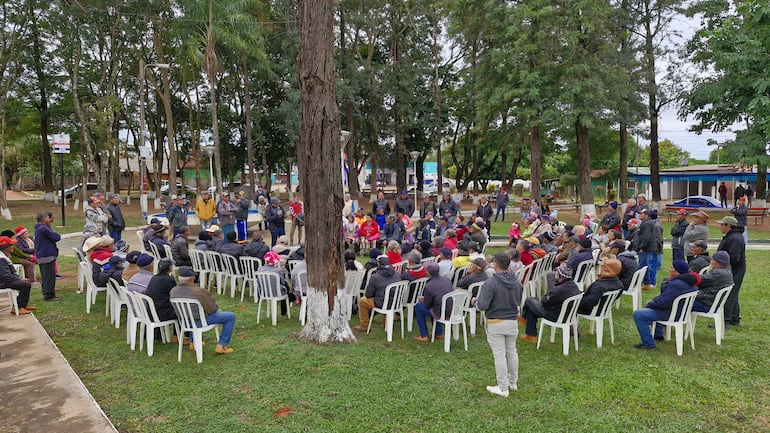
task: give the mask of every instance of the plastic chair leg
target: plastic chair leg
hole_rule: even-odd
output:
[[[564,328],[562,329],[563,351],[563,355],[566,356],[568,355],[569,351],[570,337],[568,328]]]
[[[452,325],[445,322],[444,327],[445,328],[444,335],[444,351],[447,353],[451,352],[450,351],[451,343],[450,332],[453,332],[446,328],[452,327]]]
[[[413,324],[414,309],[414,305],[408,305],[406,306],[407,314],[407,318],[406,316],[407,324],[407,330],[410,334],[412,332]]]
[[[596,328],[595,332],[596,334],[596,338],[597,348],[602,348],[603,342],[603,319],[601,319],[596,321]]]
[[[676,346],[677,354],[678,356],[682,356],[683,351],[683,347],[684,331],[681,327],[677,326],[675,331],[676,337]]]
[[[393,329],[394,315],[391,313],[386,313],[385,316],[385,323],[387,340],[388,342],[392,342],[393,338]]]
[[[469,310],[470,325],[470,334],[475,337],[476,333],[476,320],[477,312],[475,308],[473,308]]]

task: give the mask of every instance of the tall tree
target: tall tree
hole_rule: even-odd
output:
[[[342,261],[343,239],[341,230],[332,229],[338,225],[343,205],[339,140],[340,133],[336,91],[337,73],[334,66],[333,0],[298,0],[298,11],[300,28],[299,73],[301,104],[301,129],[298,156],[300,183],[304,186],[308,233],[315,233],[306,243],[309,293],[307,303],[307,323],[299,335],[319,343],[356,341],[343,312],[343,298],[336,293],[345,285]]]

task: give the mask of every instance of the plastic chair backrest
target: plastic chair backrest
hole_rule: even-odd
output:
[[[290,276],[292,271],[296,265],[297,264],[303,260],[287,260],[285,266],[286,270],[286,274],[289,278]]]
[[[162,257],[157,247],[153,242],[149,242],[150,249],[151,254],[157,259],[155,260],[160,260]]]
[[[671,312],[668,319],[668,322],[682,322],[687,323],[689,322],[693,304],[697,295],[697,291],[693,291],[678,296],[678,297],[673,300]]]
[[[97,287],[93,279],[93,271],[91,263],[87,262],[79,262],[77,266],[80,266],[86,277],[87,284],[93,289],[91,290],[97,290]]]
[[[208,259],[209,270],[218,273],[222,273],[226,271],[224,261],[221,254],[215,251],[205,251],[206,255]]]
[[[372,275],[373,275],[377,268],[378,267],[374,267],[366,271],[364,280],[362,283],[361,289],[361,294],[365,293],[366,287],[371,280]]]
[[[161,322],[156,311],[153,299],[146,295],[137,292],[133,292],[133,295],[136,301],[140,311],[141,316],[146,320],[152,322]]]
[[[206,257],[204,251],[194,249],[190,249],[189,252],[190,257],[193,270],[197,272],[206,271],[207,269],[207,262]]]
[[[405,292],[408,287],[408,281],[398,281],[388,285],[385,290],[385,292],[382,310],[402,310]]]
[[[198,299],[186,298],[173,298],[170,301],[177,315],[177,319],[180,323],[183,329],[187,329],[204,328],[208,326],[204,310]]]
[[[456,290],[443,296],[441,303],[441,313],[440,318],[451,322],[458,321],[462,318],[464,312],[468,307],[470,299],[470,295],[467,291],[461,290]]]
[[[602,296],[599,301],[594,307],[589,316],[599,317],[604,318],[608,316],[611,311],[611,306],[617,299],[620,295],[622,290],[618,289],[613,291],[608,291],[602,294]]]
[[[74,251],[79,262],[86,262],[88,261],[85,255],[81,249],[76,247],[72,247],[73,252]]]
[[[146,253],[145,247],[144,244],[144,231],[142,230],[138,230],[137,229],[136,234],[139,240],[140,250],[142,253]]]
[[[275,272],[265,271],[257,271],[255,274],[255,278],[260,296],[264,298],[274,298],[282,296],[280,277]]]
[[[241,256],[239,259],[241,268],[244,276],[248,279],[253,280],[260,266],[262,266],[262,260],[256,257],[246,256]]]
[[[122,291],[130,308],[129,309],[134,318],[138,320],[142,320],[143,318],[142,314],[142,310],[139,305],[137,300],[134,296],[134,292],[130,291],[125,288],[121,287]]]
[[[723,307],[733,288],[735,284],[732,284],[719,290],[716,295],[713,302],[711,307],[707,313],[712,314],[716,313],[719,309]]]
[[[417,303],[417,299],[422,296],[426,284],[429,279],[428,277],[423,277],[409,282],[408,288],[406,296],[405,304],[413,305]]]
[[[572,323],[575,319],[577,314],[577,310],[580,302],[584,294],[580,293],[564,300],[558,317],[555,323],[561,324],[565,324]]]
[[[221,254],[221,258],[225,267],[225,269],[230,276],[242,276],[243,274],[239,263],[239,259],[231,255],[227,254]]]
[[[352,271],[351,270],[345,271],[345,290],[348,295],[355,296],[359,295],[364,278],[366,274],[366,271],[362,269],[358,270]]]
[[[627,289],[630,292],[636,291],[640,291],[642,286],[643,280],[644,277],[648,268],[649,267],[645,266],[644,267],[637,269],[634,273],[632,277],[631,283]]]
[[[408,263],[407,261],[403,261],[392,265],[393,268],[396,273],[402,273],[404,268]]]
[[[595,262],[592,258],[591,260],[586,260],[578,264],[573,274],[573,279],[578,285],[581,289],[584,289],[584,284],[589,276],[591,268],[594,266]]]
[[[429,256],[431,257],[426,257],[422,259],[422,263],[424,264],[429,263],[434,263],[437,261],[438,257],[436,256]]]
[[[520,281],[524,287],[532,280],[534,276],[534,272],[536,267],[535,262],[534,262],[529,265],[525,266],[526,267],[520,269]]]
[[[307,294],[308,290],[307,275],[307,270],[302,270],[297,273],[296,281],[299,283],[292,288],[303,296]]]
[[[480,295],[482,291],[482,289],[485,283],[485,281],[482,281],[471,284],[468,288],[468,291],[471,296],[475,288],[477,291],[475,296],[477,299]]]
[[[456,288],[457,287],[459,282],[465,275],[469,269],[471,265],[465,265],[455,269],[454,272],[452,280],[452,286]]]
[[[163,245],[164,249],[164,252],[167,258],[172,259],[173,259],[173,253],[171,248],[170,245]]]

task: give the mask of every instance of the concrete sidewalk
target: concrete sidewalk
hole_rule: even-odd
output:
[[[34,432],[81,433],[85,432],[106,433],[117,431],[33,314],[21,316],[9,315],[7,296],[3,295],[0,310],[0,375],[3,379],[3,385],[0,389],[0,418],[3,432],[23,433]]]

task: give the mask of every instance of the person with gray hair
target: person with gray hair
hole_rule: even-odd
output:
[[[422,254],[418,249],[414,249],[406,253],[407,265],[402,274],[402,280],[411,281],[428,276],[425,268],[422,264]]]
[[[419,330],[420,335],[413,338],[424,343],[429,341],[426,317],[430,317],[434,321],[440,317],[441,313],[441,306],[443,297],[453,291],[452,283],[449,279],[440,275],[440,269],[437,263],[427,263],[425,268],[429,277],[424,289],[423,296],[418,297],[418,301],[415,305],[415,317]],[[436,323],[436,329],[435,334],[437,339],[442,340],[444,337],[444,326],[440,323]],[[451,304],[447,303],[447,309],[450,309]]]
[[[693,305],[693,311],[704,312],[708,312],[713,304],[718,291],[734,283],[733,282],[732,271],[730,267],[730,255],[725,251],[717,251],[710,259],[710,269],[706,272],[700,275],[701,281],[698,287],[698,294]]]
[[[222,324],[222,329],[217,344],[214,350],[216,354],[228,354],[234,351],[231,347],[229,347],[235,323],[236,315],[232,312],[219,311],[219,307],[214,297],[207,291],[202,289],[194,284],[195,274],[192,268],[185,266],[178,267],[179,279],[179,283],[170,290],[170,299],[195,299],[199,301],[203,309],[207,324]],[[191,335],[190,349],[194,350],[194,342]],[[194,318],[200,319],[198,311]]]
[[[518,356],[516,348],[516,341],[518,330],[516,322],[519,305],[523,289],[522,285],[514,273],[508,271],[510,259],[506,253],[499,253],[493,256],[493,261],[495,273],[486,281],[478,297],[471,301],[478,310],[486,312],[486,321],[487,340],[493,354],[496,375],[497,385],[485,387],[488,392],[503,397],[508,397],[510,390],[516,391],[518,378]]]
[[[119,206],[121,200],[119,194],[110,194],[109,198],[109,202],[106,208],[108,219],[108,223],[107,223],[109,235],[114,239],[116,243],[121,240],[122,232],[126,226],[122,211]]]

